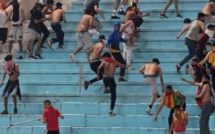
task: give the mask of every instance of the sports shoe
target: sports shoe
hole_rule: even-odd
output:
[[[37,59],[33,56],[29,56],[29,60],[34,60]]]
[[[153,114],[150,108],[147,108],[146,111],[149,115],[153,115]]]
[[[72,53],[70,56],[71,61],[74,62],[75,62],[75,55]]]
[[[122,10],[123,11],[118,11],[118,14],[122,15],[126,15],[126,13]]]
[[[178,64],[175,64],[176,70],[179,75],[180,73],[180,72],[181,66],[180,68]]]
[[[40,54],[35,54],[35,58],[38,59],[43,59]]]
[[[116,16],[111,16],[111,19],[121,19],[119,17],[115,15]]]
[[[4,110],[1,114],[5,115],[9,113],[8,112],[7,110]]]
[[[186,65],[185,70],[185,74],[188,75],[189,69],[189,65]]]
[[[18,114],[18,109],[16,108],[14,108],[14,114]]]
[[[119,81],[128,81],[123,78],[119,78]]]
[[[105,88],[104,91],[104,93],[110,93],[110,90]]]
[[[16,59],[23,59],[23,56],[21,55]]]
[[[109,114],[109,116],[116,116],[116,114],[112,111],[110,111]]]
[[[84,86],[85,90],[87,90],[89,85],[90,85],[88,81],[84,81]]]
[[[46,49],[48,48],[42,45],[41,48]]]
[[[51,40],[46,41],[48,42],[48,45],[51,50],[52,48],[52,44]]]
[[[177,14],[176,17],[179,18],[184,18],[179,14]]]
[[[129,70],[135,70],[135,68],[134,68],[130,65],[128,65],[127,68]]]
[[[164,14],[160,13],[160,17],[163,18],[169,18]]]
[[[57,49],[63,49],[63,45],[58,45]]]
[[[26,52],[30,55],[30,49],[28,48],[26,48]]]

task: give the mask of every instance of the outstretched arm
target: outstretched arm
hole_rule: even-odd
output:
[[[193,81],[186,80],[185,78],[181,78],[181,80],[186,82],[192,85],[201,86],[202,84],[201,83],[197,83]]]
[[[140,70],[139,70],[142,75],[144,75],[145,65],[141,67]]]
[[[179,39],[181,35],[182,35],[187,31],[188,31],[191,25],[188,25],[184,27],[177,36],[176,38]]]
[[[159,114],[162,109],[165,102],[166,97],[165,94],[165,92],[162,97],[162,100],[157,110],[153,121],[157,121],[158,114]]]
[[[203,65],[208,61],[208,60],[212,52],[209,52],[203,60],[198,64]]]

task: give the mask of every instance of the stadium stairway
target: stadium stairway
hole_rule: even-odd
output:
[[[143,12],[150,12],[151,16],[144,18],[144,22],[141,28],[141,38],[137,39],[138,47],[133,48],[132,65],[137,69],[133,71],[126,71],[125,77],[129,82],[118,82],[119,72],[117,68],[115,79],[117,82],[117,98],[115,110],[117,116],[113,117],[108,116],[110,101],[110,95],[102,93],[104,88],[102,80],[90,86],[87,91],[84,90],[83,85],[84,80],[88,80],[97,76],[91,71],[86,59],[86,48],[77,54],[75,63],[70,62],[69,55],[77,46],[75,35],[76,28],[82,15],[83,2],[80,1],[72,2],[72,10],[66,10],[66,17],[69,23],[61,23],[65,33],[65,44],[63,50],[56,50],[57,44],[54,44],[53,49],[41,50],[41,54],[44,60],[28,60],[28,54],[24,54],[25,60],[14,60],[19,64],[21,72],[20,79],[20,85],[22,93],[22,101],[18,102],[19,115],[12,115],[13,104],[10,98],[9,106],[9,115],[0,115],[0,134],[42,134],[45,130],[45,126],[39,122],[34,122],[20,125],[9,128],[6,127],[9,124],[41,117],[43,112],[43,100],[50,99],[55,107],[59,109],[65,116],[65,120],[60,120],[60,130],[61,134],[157,134],[168,134],[168,123],[169,109],[165,108],[159,115],[158,122],[153,122],[153,116],[149,116],[145,111],[148,106],[151,95],[149,86],[144,84],[142,76],[139,72],[139,68],[144,64],[151,61],[152,58],[159,58],[161,63],[160,66],[163,71],[165,85],[171,84],[174,89],[178,90],[187,97],[187,110],[189,117],[189,122],[187,128],[187,134],[194,134],[199,133],[199,117],[200,111],[194,100],[197,87],[189,85],[181,81],[179,77],[192,78],[183,72],[183,67],[181,75],[176,74],[174,64],[180,61],[187,53],[187,49],[184,43],[184,36],[177,40],[176,37],[177,34],[183,26],[183,19],[177,19],[173,4],[165,14],[171,18],[165,19],[159,18],[159,14],[166,3],[166,0],[142,0],[138,5]],[[195,20],[198,12],[200,11],[208,0],[181,0],[179,3],[179,8],[183,17],[188,17],[193,20]],[[100,8],[107,19],[103,20],[98,16],[104,26],[100,34],[105,34],[107,38],[109,33],[113,28],[113,23],[118,20],[110,20],[114,0],[102,0],[100,3]],[[215,117],[213,113],[210,120],[210,125],[211,133],[215,133]],[[154,114],[159,104],[157,100],[153,110]],[[13,53],[15,58],[18,51],[16,46]],[[51,29],[50,38],[56,36]],[[3,110],[3,100],[0,103],[0,110]],[[161,94],[161,87],[158,79],[158,87]],[[29,35],[25,34],[25,41],[25,45]],[[96,43],[98,36],[93,36],[93,39]],[[0,64],[3,69],[4,62],[3,59]],[[6,54],[1,54],[2,59]],[[2,86],[1,91],[5,88]]]

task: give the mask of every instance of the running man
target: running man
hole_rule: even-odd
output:
[[[100,73],[102,70],[103,68],[104,72],[104,76],[103,81],[104,79],[104,84],[108,87],[109,87],[111,94],[111,104],[109,114],[110,116],[114,116],[117,115],[113,112],[116,100],[116,84],[114,78],[115,71],[117,66],[122,67],[120,68],[124,68],[125,66],[125,65],[120,63],[116,61],[112,58],[111,59],[111,54],[107,52],[105,52],[102,56],[103,61],[99,67],[98,66],[97,75],[97,79],[100,79]]]
[[[11,3],[11,4],[13,8],[11,12],[9,13],[8,18],[6,22],[8,22],[10,19],[12,22],[12,27],[9,34],[9,53],[13,52],[12,51],[13,43],[16,39],[17,40],[19,44],[20,56],[19,55],[18,59],[23,59],[23,46],[22,42],[23,36],[23,23],[25,20],[24,8],[23,10],[22,6],[21,8],[17,0],[13,0]]]
[[[147,63],[149,64],[144,65],[140,68],[140,72],[143,76],[144,74],[144,82],[149,85],[150,85],[152,94],[152,96],[149,106],[146,110],[146,111],[149,115],[153,115],[152,110],[151,110],[155,101],[157,97],[160,98],[159,92],[158,92],[156,79],[157,75],[159,75],[161,83],[162,88],[162,92],[164,92],[164,84],[163,80],[162,71],[160,67],[159,66],[160,63],[158,59],[156,58],[155,57],[152,61],[152,63]]]
[[[93,46],[92,37],[89,33],[88,30],[89,30],[93,28],[93,21],[94,19],[92,15],[93,13],[92,9],[91,11],[86,10],[85,13],[80,21],[80,22],[77,28],[76,38],[78,43],[78,49],[77,47],[73,53],[71,53],[70,57],[72,62],[75,62],[75,55],[83,49],[84,45],[85,44],[87,48],[88,49],[92,47]]]
[[[104,35],[100,35],[99,38],[99,40],[97,44],[96,44],[87,51],[87,58],[89,65],[90,66],[92,71],[94,71],[97,75],[97,70],[101,63],[101,54],[103,51],[103,50],[107,43],[107,40],[106,40]],[[91,81],[86,81],[84,82],[84,86],[85,90],[87,90],[89,85],[93,84],[93,83],[102,79],[103,79],[103,71],[100,71],[99,78],[100,78],[99,80],[96,76],[96,78],[89,80]],[[110,93],[109,89],[105,86],[104,94],[105,93]],[[92,52],[92,56],[90,60],[90,55]]]
[[[17,96],[18,94],[20,101],[21,99],[21,94],[19,84],[19,80],[18,78],[20,75],[19,65],[13,62],[12,57],[12,55],[8,55],[4,58],[6,62],[5,69],[5,71],[2,78],[2,81],[0,85],[1,88],[4,82],[4,78],[5,80],[6,75],[9,75],[9,79],[5,88],[2,95],[4,99],[4,104],[5,110],[0,114],[8,114],[8,106],[7,108],[8,102],[8,97],[11,96],[12,96],[14,104],[14,114],[18,114],[17,103]]]
[[[210,76],[206,74],[202,77],[202,79],[201,83],[199,83],[187,80],[183,78],[180,78],[184,81],[190,84],[202,87],[202,90],[200,94],[195,97],[196,100],[201,99],[203,104],[202,107],[200,119],[199,123],[200,127],[200,134],[210,134],[209,123],[210,115],[214,112],[214,108],[215,108],[213,103],[212,102],[210,96],[211,98],[212,94],[210,82]]]
[[[44,110],[43,117],[38,119],[40,121],[45,124],[46,124],[46,128],[47,132],[46,134],[60,134],[59,127],[59,123],[58,118],[61,117],[59,118],[64,119],[64,116],[56,109],[51,105],[51,101],[49,100],[45,100],[44,103]]]
[[[178,91],[177,90],[173,90],[172,86],[170,85],[169,84],[166,88],[165,92],[164,92],[162,97],[161,102],[154,117],[154,121],[157,121],[158,115],[162,109],[164,105],[168,108],[170,108],[171,109],[169,114],[168,121],[170,134],[173,134],[172,130],[171,132],[170,129],[171,125],[173,120],[174,108],[176,105],[180,105],[180,109],[185,110],[186,110],[186,102],[185,104],[186,97]]]
[[[215,0],[212,0],[212,1],[206,4],[202,11],[202,13],[206,14],[207,18],[206,16],[205,21],[207,23],[215,23],[215,16],[213,15],[212,15],[215,9]]]
[[[116,17],[116,12],[120,4],[121,0],[115,0],[114,9],[112,14],[111,19],[120,19],[117,15]],[[124,8],[127,3],[127,0],[123,0],[122,4],[119,11],[118,10],[118,14],[123,15],[127,14],[124,12]]]
[[[60,22],[63,20],[66,24],[67,22],[65,17],[65,13],[63,9],[62,8],[62,3],[58,2],[57,4],[56,2],[56,8],[54,12],[52,14],[52,19],[51,26],[54,31],[56,34],[57,38],[53,38],[50,40],[48,42],[49,47],[52,48],[52,44],[56,42],[59,42],[58,48],[61,49],[63,48],[64,40],[64,31],[63,33],[62,28]]]
[[[173,0],[169,0],[161,13],[160,12],[160,17],[163,18],[168,18],[165,14],[167,10],[169,7],[173,2],[174,1],[175,9],[177,14],[176,17],[179,18],[184,18],[180,15],[178,7],[178,0]]]
[[[192,58],[195,56],[195,51],[198,39],[200,32],[201,30],[204,34],[205,30],[205,26],[204,22],[206,15],[203,13],[198,13],[198,19],[194,21],[189,25],[188,25],[178,34],[176,38],[179,39],[182,34],[183,34],[187,31],[188,31],[185,38],[185,44],[187,45],[189,53],[181,62],[175,65],[177,73],[180,74],[180,70],[182,66]]]

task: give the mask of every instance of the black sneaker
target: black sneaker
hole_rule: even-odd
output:
[[[110,110],[109,115],[110,116],[116,116],[116,115],[113,111],[111,112]]]
[[[110,93],[110,90],[108,89],[104,89],[104,93]]]
[[[89,85],[90,85],[88,81],[84,81],[84,86],[85,90],[87,90]]]
[[[175,64],[176,70],[178,74],[180,74],[180,70],[182,68],[177,65],[179,64]]]
[[[16,108],[14,108],[14,114],[18,114],[18,109]]]
[[[30,56],[30,49],[28,48],[27,47],[26,51]]]
[[[176,17],[179,18],[184,18],[179,14],[178,13]]]
[[[49,39],[47,42],[48,42],[48,45],[51,50],[52,48],[52,43]]]
[[[35,58],[38,59],[43,59],[40,54],[35,54]]]
[[[119,81],[128,81],[123,78],[119,78]]]
[[[122,10],[123,11],[118,11],[118,14],[122,15],[126,15],[126,13]]]
[[[48,48],[42,45],[41,48],[46,49]]]
[[[29,56],[29,60],[34,60],[37,59],[33,56]]]
[[[188,75],[189,69],[189,65],[186,65],[185,70],[185,74]]]
[[[23,59],[23,56],[21,55],[16,59]]]
[[[111,16],[111,19],[121,19],[117,16]]]
[[[63,45],[58,45],[57,49],[63,49]]]
[[[7,112],[9,111],[5,110],[0,114],[7,115],[9,113]]]
[[[160,17],[163,18],[169,18],[164,14],[160,13]]]

